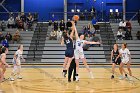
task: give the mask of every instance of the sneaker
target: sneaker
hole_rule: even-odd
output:
[[[120,77],[119,75],[119,79],[122,80],[125,78],[121,75]]]
[[[113,76],[112,74],[111,79],[114,79],[114,75]]]
[[[65,79],[67,72],[67,70],[63,70],[62,75]]]
[[[18,76],[17,79],[22,79],[22,77],[20,76]]]
[[[71,79],[68,79],[68,82],[71,82]]]
[[[90,76],[90,78],[92,78],[93,80],[94,77],[92,72],[89,72]]]
[[[10,78],[10,81],[14,81],[14,78]]]
[[[78,74],[75,76],[76,80],[74,81],[79,81],[79,77]]]
[[[128,77],[126,73],[125,75],[126,79]]]

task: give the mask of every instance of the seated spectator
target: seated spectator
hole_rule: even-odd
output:
[[[100,28],[95,17],[92,19],[92,24],[96,32],[99,33],[100,32]]]
[[[33,18],[31,14],[28,18],[27,16],[27,27],[28,31],[30,28],[32,31],[32,27],[31,29],[33,22]]]
[[[115,19],[114,13],[112,12],[110,12],[109,19],[110,17],[110,22],[113,23]]]
[[[72,25],[71,21],[70,20],[69,18],[66,24],[67,30],[71,30],[70,29]]]
[[[12,36],[9,31],[8,33],[7,31],[7,34],[5,36],[8,41],[11,41],[12,40]]]
[[[126,24],[127,29],[133,30],[132,29],[131,22],[129,21],[127,21]]]
[[[57,33],[57,40],[61,40],[62,36],[62,31],[58,30]]]
[[[128,28],[125,34],[125,40],[132,40],[131,30],[129,29]]]
[[[24,16],[24,13],[21,13],[20,20],[21,18],[22,22],[26,22],[27,19],[25,14]]]
[[[10,28],[14,28],[15,26],[15,21],[13,17],[10,17],[7,22],[8,22],[7,27]]]
[[[120,22],[121,18],[122,20],[120,13],[118,12],[116,12],[115,17],[115,21],[116,23]]]
[[[5,48],[9,48],[9,44],[7,39],[6,38],[5,36],[2,42],[2,46],[7,47]]]
[[[50,35],[49,40],[56,40],[57,39],[57,35],[56,31],[52,30],[54,31],[51,31]]]
[[[15,40],[18,44],[21,38],[19,31],[17,30],[15,34],[14,33],[12,40],[14,44]]]
[[[118,40],[123,40],[123,36],[122,29],[119,29],[117,33],[117,36]]]
[[[124,30],[125,32],[126,30],[126,23],[123,19],[119,24],[119,28]]]
[[[62,20],[59,25],[60,26],[60,30],[63,31],[64,31],[65,28],[65,24],[63,20]]]
[[[4,19],[1,24],[1,27],[2,31],[5,31],[6,26],[6,22],[5,24]]]
[[[140,40],[140,31],[138,31],[136,35],[138,40]]]
[[[1,31],[0,33],[0,43],[4,38],[4,37]]]
[[[85,20],[85,16],[84,13],[81,13],[80,16],[80,20]]]
[[[56,21],[54,21],[54,30],[57,31],[58,29],[58,22]]]
[[[18,29],[22,29],[23,31],[24,27],[24,24],[22,20],[18,20]]]

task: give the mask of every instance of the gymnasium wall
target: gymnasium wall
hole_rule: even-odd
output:
[[[39,14],[40,21],[43,20],[43,21],[45,20],[49,20],[50,16],[51,18],[50,12],[63,12],[64,7],[62,6],[64,6],[63,2],[65,2],[62,0],[25,0],[25,12],[38,12]],[[90,10],[90,9],[93,5],[96,8],[97,12],[101,12],[102,8],[106,14],[108,13],[110,9],[113,9],[115,12],[115,9],[119,9],[119,12],[122,12],[122,0],[96,0],[94,3],[94,0],[68,0],[68,11],[70,12],[72,8],[73,10],[75,7],[75,3],[77,7],[77,9],[81,9],[79,10],[84,11],[86,8],[86,10]],[[20,12],[21,8],[20,9],[21,0],[5,0],[4,4],[3,5],[11,12]],[[140,0],[127,0],[126,5],[127,3],[126,11],[129,12],[137,12],[140,7]],[[0,19],[7,19],[7,16],[5,15],[1,15],[0,13]],[[1,6],[0,7],[0,12],[6,12]],[[63,17],[63,15],[59,16],[60,17],[55,19],[62,19]],[[103,4],[102,6],[102,2],[104,2]],[[1,3],[2,0],[0,0]]]
[[[24,3],[25,11],[26,12],[32,12],[30,11],[34,12],[38,12],[39,14],[39,20],[41,21],[44,20],[42,21],[46,20],[50,20],[49,19],[51,15],[48,13],[53,12],[63,12],[64,10],[64,6],[63,8],[64,4],[64,1],[62,0],[25,0],[25,5]],[[61,17],[63,17],[62,15]]]

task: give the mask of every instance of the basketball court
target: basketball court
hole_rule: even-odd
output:
[[[94,73],[95,78],[94,79],[90,79],[88,74],[85,68],[83,67],[80,68],[80,81],[78,82],[73,82],[73,81],[69,83],[67,80],[67,78],[63,78],[61,74],[62,70],[62,66],[23,66],[22,71],[23,79],[21,80],[9,81],[8,79],[4,81],[4,82],[0,84],[0,93],[139,93],[140,91],[140,77],[139,66],[132,66],[133,78],[133,80],[123,79],[125,80],[119,80],[119,73],[118,68],[116,68],[115,79],[110,79],[111,73],[111,66],[105,66],[101,65],[103,66],[91,66],[91,68]],[[10,75],[11,69],[8,69],[6,74],[6,78],[8,78]]]

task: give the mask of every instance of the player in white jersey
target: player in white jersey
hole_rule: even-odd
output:
[[[120,65],[120,70],[121,76],[118,78],[123,79],[124,78],[123,75],[124,72],[125,74],[126,78],[127,76],[127,75],[124,69],[124,66],[126,63],[127,67],[127,68],[129,72],[130,78],[131,80],[132,73],[130,67],[131,61],[130,52],[128,48],[127,49],[127,44],[125,43],[123,43],[121,47],[122,47],[119,52],[120,52],[120,55],[122,59],[121,58],[122,61]]]
[[[79,71],[79,59],[82,59],[82,61],[84,64],[86,68],[90,74],[90,77],[93,78],[93,75],[88,65],[87,64],[86,58],[85,58],[83,50],[83,45],[86,44],[101,44],[98,42],[91,42],[84,40],[84,35],[81,35],[79,38],[78,33],[76,27],[73,28],[75,28],[75,32],[76,42],[74,54],[76,63],[76,81],[80,80],[79,79],[78,73]]]
[[[14,57],[12,63],[13,61],[13,70],[11,74],[10,80],[13,81],[14,81],[14,75],[17,75],[17,79],[22,79],[21,72],[21,58],[25,63],[25,59],[23,57],[23,45],[21,45],[17,48],[19,49],[15,52]]]

